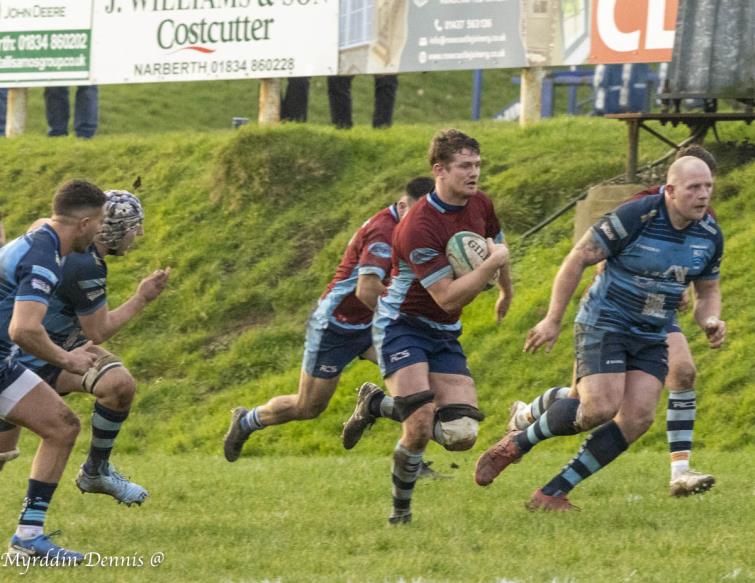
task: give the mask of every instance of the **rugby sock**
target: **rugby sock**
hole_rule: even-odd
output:
[[[95,401],[91,424],[92,436],[88,458],[84,465],[84,471],[90,475],[96,475],[105,470],[117,436],[123,424],[129,415],[129,411],[116,411],[108,408]]]
[[[685,391],[669,393],[667,413],[667,437],[671,459],[671,476],[672,480],[689,469],[689,461],[691,453],[694,423],[696,415],[696,394],[694,388]]]
[[[580,482],[598,471],[612,461],[628,448],[628,444],[619,427],[613,420],[601,426],[586,439],[578,453],[558,475],[542,488],[542,492],[549,496],[561,495],[569,492]]]
[[[263,428],[266,425],[263,425],[259,418],[258,407],[255,407],[250,411],[243,417],[241,418],[240,423],[241,427],[247,431],[252,432]]]
[[[571,390],[571,387],[554,387],[549,389],[530,403],[528,407],[532,421],[539,419],[553,404],[557,400],[566,398]]]
[[[424,452],[412,452],[405,448],[398,442],[394,451],[394,458],[392,470],[392,479],[393,487],[392,491],[393,501],[393,511],[392,518],[404,516],[411,514],[411,500],[415,483],[418,478],[421,468],[422,456]]]
[[[516,435],[515,442],[522,453],[526,453],[539,442],[554,436],[573,435],[580,432],[575,425],[578,410],[580,403],[579,399],[569,398],[560,398],[551,405],[548,410],[530,425],[527,429]]]
[[[43,533],[44,524],[48,507],[58,483],[47,483],[39,481],[33,479],[29,479],[27,492],[19,519],[16,535],[22,538],[32,538]]]
[[[368,410],[370,414],[377,418],[382,417],[390,418],[397,421],[400,421],[397,416],[394,409],[394,398],[381,392],[382,393],[376,393],[371,399],[368,405]]]

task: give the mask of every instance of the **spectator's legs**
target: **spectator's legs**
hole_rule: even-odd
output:
[[[353,126],[352,115],[351,84],[354,76],[332,76],[328,78],[328,93],[331,117],[332,122],[338,129],[348,129]]]
[[[374,94],[374,101],[373,128],[381,128],[391,126],[398,84],[398,79],[397,75],[375,75],[374,80],[375,87]]]
[[[280,117],[281,121],[287,121],[306,122],[308,110],[308,99],[310,80],[308,77],[293,77],[288,80],[285,95],[282,101]]]
[[[74,128],[76,136],[82,138],[92,138],[97,130],[98,122],[98,86],[79,86],[76,91],[74,121]]]
[[[68,87],[46,87],[44,91],[44,96],[47,122],[48,124],[48,136],[53,137],[60,136],[64,136],[68,134],[68,125],[70,114],[69,92]]]

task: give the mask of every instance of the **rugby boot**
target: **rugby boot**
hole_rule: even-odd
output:
[[[430,467],[433,463],[432,461],[426,461],[422,460],[421,462],[419,474],[417,479],[445,479],[450,478],[450,476],[439,472],[435,470]]]
[[[23,555],[27,557],[47,557],[51,559],[57,558],[59,566],[64,566],[77,565],[82,562],[84,558],[84,554],[64,548],[52,542],[51,537],[58,535],[61,531],[55,531],[49,534],[41,534],[35,537],[29,538],[21,538],[17,535],[13,536],[9,544],[8,551],[9,556]]]
[[[241,425],[241,421],[248,412],[248,410],[242,407],[238,407],[232,410],[231,421],[227,432],[224,437],[224,455],[226,460],[230,462],[235,462],[240,456],[243,447],[252,432],[244,429]]]
[[[360,440],[365,430],[375,423],[377,418],[369,412],[369,404],[373,397],[379,393],[383,393],[380,387],[370,382],[366,382],[359,386],[356,405],[354,411],[348,420],[344,423],[341,437],[344,448],[348,450],[353,448]]]
[[[388,518],[388,522],[393,525],[410,523],[412,519],[412,512],[402,513],[398,513],[394,510],[393,514]]]
[[[0,471],[6,463],[15,459],[19,457],[20,453],[19,449],[14,449],[7,452],[0,452]]]
[[[580,508],[572,504],[565,495],[560,495],[550,496],[543,493],[541,489],[537,489],[525,506],[530,511],[553,511],[557,512],[564,511],[580,511]]]
[[[528,415],[528,405],[524,401],[516,400],[511,405],[509,418],[507,424],[507,431],[525,430],[532,422]]]
[[[498,442],[483,453],[477,461],[475,471],[475,480],[478,485],[482,486],[486,486],[492,483],[497,476],[507,467],[511,464],[519,461],[523,455],[520,450],[514,439],[521,431],[515,430],[509,432]]]
[[[715,478],[711,475],[705,474],[689,469],[682,473],[676,478],[670,481],[670,495],[677,497],[682,497],[705,492],[711,489],[715,483]]]
[[[76,484],[82,493],[99,493],[111,496],[119,502],[130,506],[134,504],[141,505],[149,495],[145,488],[129,480],[117,471],[111,463],[103,463],[98,474],[92,475],[87,473],[82,465],[76,479]]]

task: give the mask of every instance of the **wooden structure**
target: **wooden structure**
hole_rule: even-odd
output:
[[[627,123],[628,131],[628,147],[626,169],[626,182],[637,182],[637,171],[640,129],[644,130],[676,150],[681,146],[647,125],[645,122],[652,121],[658,121],[663,125],[670,124],[675,126],[681,123],[687,125],[690,129],[690,135],[684,142],[702,142],[709,129],[715,129],[716,122],[733,121],[743,121],[749,124],[755,120],[755,113],[750,109],[744,112],[686,112],[630,113],[609,114],[605,115],[606,118],[617,119]]]

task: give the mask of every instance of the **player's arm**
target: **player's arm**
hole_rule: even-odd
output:
[[[446,276],[426,289],[433,299],[445,312],[452,313],[458,311],[471,302],[487,285],[498,270],[503,268],[507,265],[509,258],[509,253],[507,245],[494,243],[492,239],[487,239],[489,255],[479,266],[470,272],[456,279]]]
[[[110,310],[106,303],[93,312],[86,314],[78,314],[78,319],[85,336],[94,343],[99,344],[109,339],[134,317],[142,311],[147,305],[158,297],[166,287],[170,272],[170,268],[157,270],[141,281],[135,293],[116,309]]]
[[[694,281],[694,286],[696,298],[694,313],[695,320],[704,331],[708,339],[710,348],[718,348],[724,343],[726,332],[726,326],[724,321],[720,320],[721,306],[721,297],[719,279],[704,279]]]
[[[499,295],[495,305],[496,321],[501,322],[507,313],[513,298],[513,283],[511,277],[510,263],[508,262],[500,268],[498,281]]]
[[[376,307],[378,298],[384,292],[386,288],[383,284],[380,276],[372,273],[358,275],[357,285],[355,293],[357,298],[371,310],[374,311]]]
[[[96,356],[86,350],[91,343],[85,345],[72,351],[68,352],[54,344],[49,337],[42,323],[48,307],[41,302],[33,301],[21,301],[17,300],[14,304],[13,312],[9,326],[9,338],[25,352],[63,369],[79,374],[86,372],[94,363]]]
[[[596,238],[592,229],[589,229],[564,260],[555,278],[552,290],[549,308],[545,318],[529,331],[524,347],[525,351],[534,352],[541,346],[546,344],[546,350],[550,350],[557,339],[560,332],[562,319],[569,302],[577,287],[586,268],[606,259],[608,255],[608,251]]]

